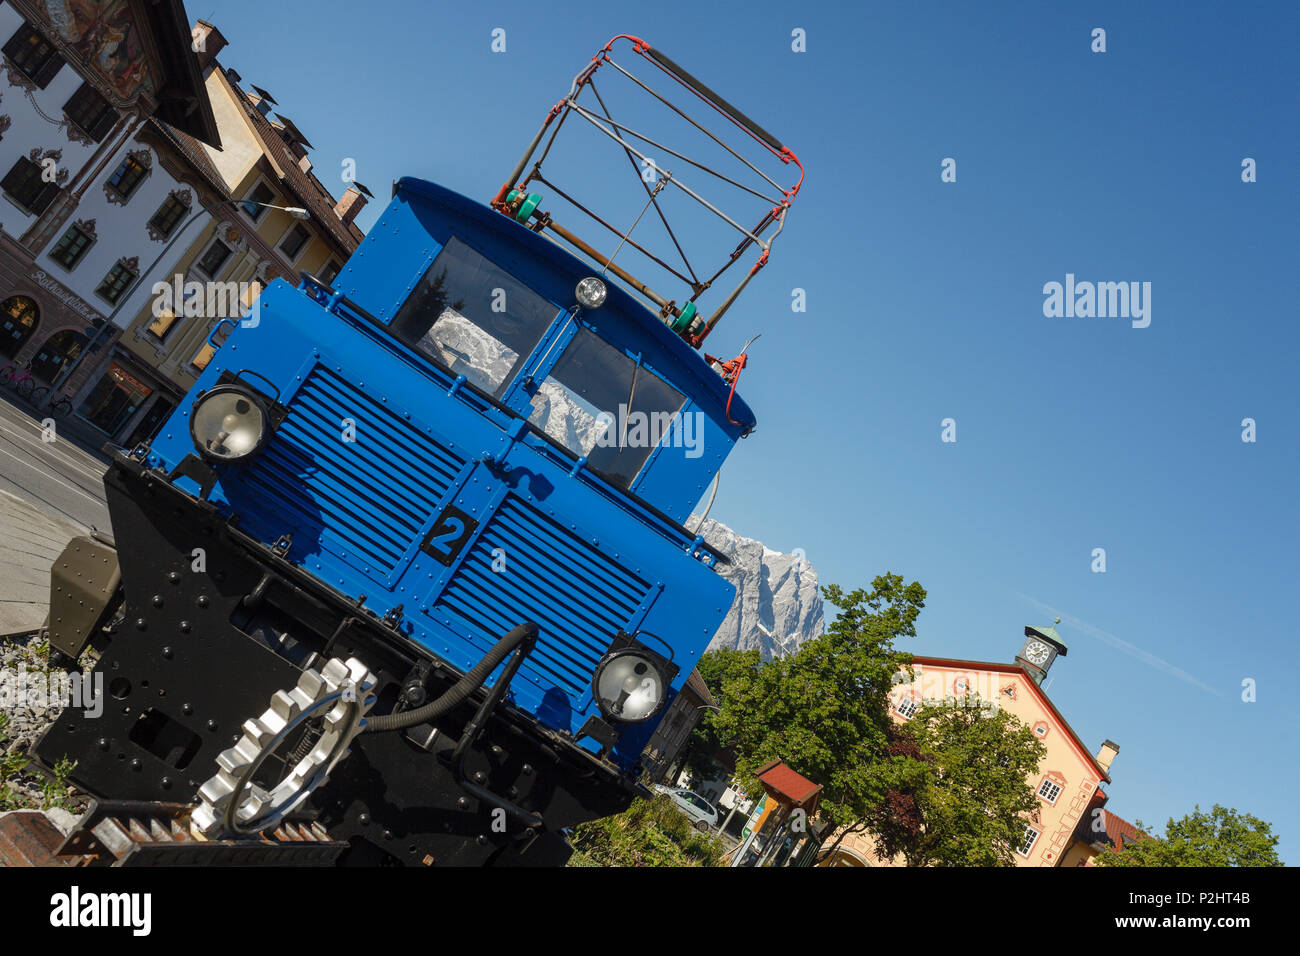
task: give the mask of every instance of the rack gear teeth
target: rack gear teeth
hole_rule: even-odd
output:
[[[376,678],[358,659],[332,658],[319,670],[304,670],[292,691],[279,690],[272,696],[269,707],[260,717],[244,722],[242,739],[217,757],[218,772],[198,789],[199,804],[191,816],[192,828],[207,838],[258,832],[276,826],[326,780],[335,765],[349,754],[350,743],[366,726],[365,715],[375,703]],[[303,722],[318,717],[322,722],[320,737],[270,791],[251,779],[261,765]]]

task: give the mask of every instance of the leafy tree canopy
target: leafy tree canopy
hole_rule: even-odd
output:
[[[709,715],[710,730],[736,753],[738,782],[751,793],[760,790],[753,771],[776,758],[823,787],[820,812],[837,827],[859,826],[868,813],[883,801],[890,780],[881,773],[881,760],[890,745],[892,722],[888,712],[888,693],[897,672],[909,662],[911,656],[894,648],[897,638],[915,636],[915,624],[927,594],[918,583],[905,584],[901,575],[885,574],[873,579],[871,590],[857,589],[847,593],[834,584],[823,588],[823,596],[840,612],[822,636],[803,644],[795,654],[759,664],[756,653],[721,655],[710,662],[715,680],[701,672],[721,700],[721,711]]]
[[[1279,838],[1271,833],[1271,824],[1254,816],[1215,804],[1208,814],[1197,805],[1193,812],[1177,820],[1169,819],[1163,837],[1154,837],[1125,843],[1122,850],[1110,849],[1095,860],[1100,865],[1138,867],[1178,867],[1191,866],[1210,867],[1283,866],[1276,849]],[[1145,832],[1145,826],[1139,821],[1135,826]]]
[[[864,823],[882,857],[891,859],[901,854],[909,866],[1010,866],[1024,838],[1025,823],[1040,808],[1031,780],[1047,750],[1031,729],[1006,711],[989,707],[975,695],[942,705],[922,707],[909,722],[896,726],[888,755],[877,772],[887,786],[885,799],[867,813]]]

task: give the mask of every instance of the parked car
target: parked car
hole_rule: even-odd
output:
[[[668,796],[691,821],[696,829],[706,832],[716,827],[720,818],[718,810],[701,796],[686,788],[671,788],[656,784],[654,789]]]

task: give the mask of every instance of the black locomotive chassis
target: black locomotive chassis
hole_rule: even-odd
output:
[[[376,714],[392,712],[414,680],[432,700],[462,675],[354,601],[334,591],[246,535],[212,507],[170,484],[163,474],[119,453],[104,478],[125,592],[125,619],[103,647],[95,672],[104,676],[103,713],[68,707],[40,741],[34,754],[47,768],[65,757],[77,761],[70,780],[96,797],[115,800],[186,801],[216,769],[216,757],[241,735],[241,723],[264,712],[275,690],[293,688],[308,656],[360,658],[378,678]],[[486,694],[482,689],[431,728],[360,735],[326,784],[314,793],[303,810],[327,827],[332,838],[352,844],[344,862],[357,864],[460,865],[553,865],[565,862],[570,851],[559,830],[625,809],[638,790],[633,780],[503,701],[464,760],[464,770],[474,785],[544,818],[539,829],[476,798],[463,788],[447,758]],[[202,549],[204,570],[195,571],[196,549]]]

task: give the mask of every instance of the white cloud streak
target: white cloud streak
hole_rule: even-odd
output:
[[[1024,594],[1016,592],[1017,596],[1046,615],[1060,616],[1062,622],[1154,668],[1216,697],[1222,698],[1226,696],[1222,691],[1204,682],[1173,664],[1123,639]]]

